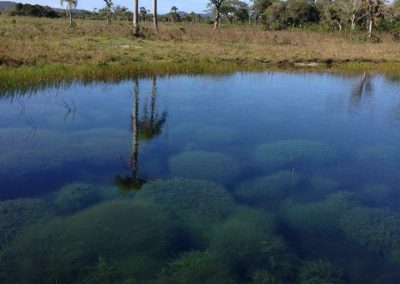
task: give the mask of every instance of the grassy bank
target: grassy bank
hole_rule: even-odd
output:
[[[216,34],[209,25],[172,25],[164,24],[160,26],[161,33],[157,35],[152,33],[151,29],[144,24],[144,37],[138,39],[131,36],[130,22],[114,22],[109,25],[101,21],[80,20],[76,22],[76,27],[70,29],[64,19],[40,19],[17,17],[0,17],[0,90],[24,89],[34,85],[39,87],[47,84],[78,79],[83,80],[118,80],[133,76],[159,74],[163,75],[187,73],[222,73],[236,71],[258,70],[272,68],[292,67],[299,63],[315,62],[320,64],[315,69],[325,69],[329,66],[338,71],[355,72],[367,69],[379,71],[391,72],[400,70],[400,44],[393,41],[390,34],[378,34],[383,42],[377,43],[366,42],[364,33],[324,33],[300,30],[282,31],[264,31],[263,26],[236,26],[226,27]]]

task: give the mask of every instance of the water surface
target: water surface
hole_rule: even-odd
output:
[[[0,97],[0,228],[1,238],[0,277],[4,283],[336,283],[400,283],[400,174],[400,149],[400,83],[367,73],[348,77],[319,74],[258,73],[221,76],[185,76],[134,80],[113,84],[74,85],[63,88],[51,88],[31,94]]]

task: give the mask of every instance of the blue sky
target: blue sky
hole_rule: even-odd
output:
[[[206,0],[159,0],[159,12],[162,13],[168,12],[173,5],[178,6],[179,10],[189,12],[193,11],[199,13],[203,12],[206,8],[208,1]],[[78,8],[82,9],[93,10],[93,8],[98,8],[103,6],[104,0],[78,0]],[[61,7],[59,0],[11,0],[17,2],[21,2],[33,4],[47,5],[53,7]],[[124,0],[114,0],[114,4],[122,5],[131,8],[133,4],[131,3],[134,1]],[[151,0],[140,0],[140,6],[144,6],[148,9],[151,9]]]

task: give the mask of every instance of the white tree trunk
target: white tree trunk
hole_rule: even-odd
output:
[[[140,29],[139,24],[139,0],[134,0],[133,20],[133,35],[138,37]]]
[[[154,30],[157,34],[159,32],[158,25],[158,4],[157,0],[153,0],[153,24]]]

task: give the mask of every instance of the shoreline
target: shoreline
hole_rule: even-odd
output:
[[[155,62],[126,64],[116,63],[90,65],[56,64],[48,64],[33,66],[10,67],[0,66],[0,96],[19,93],[34,92],[45,88],[66,85],[76,82],[80,83],[103,82],[117,82],[138,77],[166,76],[189,75],[225,75],[240,72],[284,72],[317,73],[327,73],[341,75],[353,75],[365,72],[368,72],[386,75],[394,79],[400,79],[400,62],[348,61],[344,62],[322,61],[315,60],[309,61],[282,61],[274,63],[255,61],[246,62],[242,61],[225,61],[205,61],[178,63],[174,62]]]

